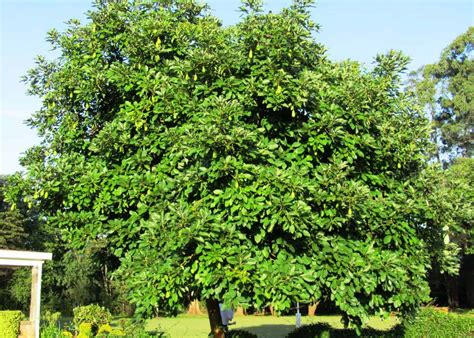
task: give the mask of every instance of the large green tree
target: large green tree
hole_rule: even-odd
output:
[[[474,57],[474,27],[469,27],[467,31],[456,38],[441,54],[440,60],[436,63],[423,66],[416,72],[412,74],[412,84],[416,90],[420,101],[426,108],[430,115],[433,122],[433,130],[432,135],[433,141],[439,143],[441,149],[437,155],[440,160],[440,152],[446,153],[457,156],[472,157],[474,153]]]
[[[27,173],[15,177],[8,194],[11,200],[25,200],[43,211],[49,223],[63,230],[63,237],[78,248],[96,240],[106,241],[122,261],[118,272],[127,283],[138,315],[152,315],[157,309],[172,312],[193,298],[206,299],[211,313],[211,329],[219,326],[219,315],[212,316],[220,299],[228,306],[272,306],[277,312],[291,307],[294,302],[332,301],[344,314],[345,321],[359,325],[370,315],[412,311],[428,296],[425,274],[429,262],[427,244],[423,239],[427,226],[418,180],[425,165],[425,152],[430,138],[427,122],[409,95],[400,90],[400,75],[409,60],[397,52],[376,56],[376,66],[370,70],[353,61],[331,62],[313,36],[318,27],[310,19],[308,8],[312,1],[298,0],[279,13],[264,14],[258,1],[244,1],[242,22],[226,28],[202,6],[191,0],[163,0],[151,2],[97,2],[86,25],[72,19],[66,32],[51,31],[47,37],[62,56],[52,62],[40,57],[26,78],[31,94],[41,96],[44,106],[29,120],[44,139],[40,146],[30,149],[22,160]]]

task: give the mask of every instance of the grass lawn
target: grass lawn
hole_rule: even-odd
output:
[[[230,329],[243,329],[258,335],[258,337],[270,337],[275,338],[284,337],[295,328],[295,316],[284,316],[280,317],[264,316],[256,316],[251,315],[247,316],[235,316],[236,325],[232,325]],[[147,330],[155,330],[160,329],[168,333],[172,338],[191,337],[206,337],[210,330],[207,316],[196,316],[180,315],[173,318],[157,318],[153,319],[148,323]],[[340,321],[341,316],[332,316],[301,317],[303,325],[318,322],[326,322],[336,328],[342,328]],[[397,323],[397,318],[390,318],[384,321],[378,318],[372,318],[367,325],[376,329],[385,330],[389,329]]]

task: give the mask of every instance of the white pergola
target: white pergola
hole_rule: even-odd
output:
[[[0,250],[0,266],[32,266],[32,281],[31,292],[30,309],[29,320],[34,324],[34,334],[36,338],[39,338],[40,328],[40,313],[41,291],[42,267],[45,260],[52,260],[52,253],[24,251],[4,250]]]

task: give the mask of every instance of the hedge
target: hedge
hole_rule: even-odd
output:
[[[23,315],[21,311],[0,311],[0,333],[2,334],[1,338],[17,338],[20,332],[20,323],[22,319]]]
[[[87,323],[91,325],[91,330],[93,334],[96,334],[100,326],[105,324],[109,324],[112,318],[112,317],[108,309],[95,304],[84,306],[80,306],[73,309],[73,315],[74,313],[73,321],[77,330],[82,323]]]
[[[448,338],[469,337],[474,336],[474,316],[470,315],[464,315],[444,313],[432,308],[423,308],[418,314],[415,319],[404,323],[404,336],[408,338],[429,337],[441,337]]]
[[[423,308],[418,312],[417,316],[409,320],[404,320],[403,323],[395,326],[391,329],[386,331],[369,328],[362,328],[361,337],[375,337],[396,338],[400,337],[411,338],[418,338],[422,337],[429,338],[437,338],[441,337],[446,338],[474,337],[474,315],[470,314],[464,315],[444,313],[432,308]],[[358,337],[354,329],[337,329],[332,327],[326,323],[317,323],[315,324],[306,325],[294,330],[287,335],[287,338],[319,338],[342,337]]]
[[[286,337],[289,338],[331,338],[335,337],[339,338],[346,337],[359,337],[354,329],[337,329],[332,327],[327,323],[315,323],[313,324],[305,325],[290,332]],[[403,337],[402,329],[400,325],[397,325],[390,330],[379,330],[371,328],[366,328],[362,329],[360,337],[373,337],[396,338]]]

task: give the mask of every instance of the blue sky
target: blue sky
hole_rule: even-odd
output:
[[[399,49],[412,58],[410,69],[414,70],[424,64],[435,62],[443,49],[457,36],[463,33],[474,24],[474,0],[318,0],[312,11],[312,18],[321,25],[321,31],[316,35],[316,39],[327,47],[329,55],[333,60],[351,59],[370,64],[375,54],[385,52],[390,49]],[[26,86],[19,79],[30,68],[34,66],[34,56],[43,55],[51,58],[56,56],[49,51],[49,46],[45,40],[46,32],[52,28],[63,29],[65,20],[76,18],[86,21],[85,12],[92,8],[91,1],[81,0],[0,0],[0,71],[1,75],[0,94],[0,174],[10,174],[21,169],[17,160],[27,148],[40,142],[35,131],[25,126],[24,120],[40,107],[40,102],[37,98],[26,96]],[[239,21],[240,0],[210,0],[209,3],[215,15],[222,19],[225,25]],[[283,7],[290,4],[291,0],[266,0],[266,9],[276,12]]]

